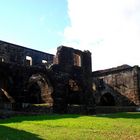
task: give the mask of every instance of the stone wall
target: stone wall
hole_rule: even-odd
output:
[[[4,42],[0,40],[0,104],[6,103],[17,104],[13,106],[18,105],[19,109],[22,109],[22,105],[30,103],[33,104],[39,104],[44,103],[52,108],[53,106],[53,111],[57,113],[73,113],[78,110],[84,113],[91,113],[95,112],[95,106],[133,106],[140,105],[140,81],[140,68],[137,66],[132,67],[125,65],[118,67],[99,71],[91,72],[91,53],[88,51],[83,51],[63,46],[58,47],[55,57],[53,55],[30,49],[9,43]],[[42,60],[44,60],[43,63],[48,63],[42,66]]]
[[[132,67],[124,65],[123,66],[106,70],[93,72],[93,86],[94,90],[97,89],[96,97],[97,99],[96,101],[100,104],[100,99],[104,94],[109,93],[111,94],[115,101],[115,103],[114,105],[122,106],[133,105],[140,105],[140,101],[139,82],[139,68],[136,66]]]
[[[53,106],[54,112],[65,113],[68,111],[68,106],[75,104],[86,106],[91,106],[94,104],[92,94],[92,86],[91,57],[91,53],[88,51],[82,51],[67,47],[63,46],[58,47],[58,50],[53,63],[50,67],[45,67],[41,65],[34,65],[30,66],[24,65],[15,61],[15,63],[10,61],[10,57],[11,53],[15,55],[15,58],[19,56],[24,51],[20,50],[25,48],[17,46],[12,47],[8,44],[4,44],[1,46],[5,46],[5,53],[4,61],[0,63],[0,90],[1,88],[0,95],[0,102],[7,102],[21,104],[19,103],[29,103],[36,104],[45,103],[49,105],[49,106]],[[33,56],[39,52],[32,50],[26,48],[26,52],[28,52],[24,55]],[[12,52],[12,49],[16,47],[19,49],[19,52]],[[20,57],[18,62],[21,62],[20,59],[25,60]],[[8,51],[8,47],[11,47],[11,50]],[[43,54],[37,57],[40,59]],[[29,52],[32,54],[30,55]],[[19,106],[20,109],[20,104]]]
[[[44,67],[34,67],[20,66],[15,64],[1,63],[0,64],[0,102],[15,103],[46,103],[51,106],[53,105],[53,100],[51,95],[53,91],[53,88],[46,73],[47,73],[47,69]]]
[[[46,53],[39,51],[27,48],[17,45],[9,43],[2,41],[0,41],[0,61],[2,61],[8,63],[12,63],[22,65],[39,65],[37,66],[41,65],[46,62],[46,63],[51,64],[52,64],[53,60],[53,55],[51,54]]]
[[[91,74],[92,76],[91,67],[91,53],[88,51],[81,51],[76,49],[70,48],[64,46],[60,46],[57,50],[57,53],[54,60],[54,64],[51,68],[53,72],[52,77],[52,81],[54,88],[54,103],[56,110],[59,110],[59,112],[63,110],[65,110],[66,111],[69,104],[81,104],[87,106],[88,106],[90,102],[92,106],[93,105],[92,90],[92,79]],[[91,101],[91,102],[89,101],[90,99]]]

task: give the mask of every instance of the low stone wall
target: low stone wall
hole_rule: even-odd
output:
[[[80,105],[68,105],[67,109],[67,113],[70,114],[85,114],[86,113],[85,108],[84,106]]]
[[[67,114],[80,114],[84,115],[95,114],[95,108],[92,106],[88,107],[83,105],[68,105],[67,110]]]
[[[138,112],[140,111],[140,107],[138,106],[99,106],[91,107],[87,107],[80,105],[70,105],[72,106],[68,106],[68,112],[66,113],[71,114],[83,114],[87,115],[98,114],[110,113],[125,112]]]
[[[138,110],[140,107],[136,106],[96,106],[95,109],[95,113],[97,114],[110,113],[125,112],[133,112],[138,111]]]
[[[13,104],[11,103],[0,103],[0,109],[9,110],[13,110]]]
[[[46,104],[30,104],[24,108],[23,109],[24,111],[30,114],[30,113],[43,114],[52,114],[53,112],[53,108],[52,107],[48,107]]]
[[[68,105],[66,114],[77,114],[86,115],[103,114],[111,113],[124,112],[140,112],[140,106],[101,106],[87,107],[83,105]],[[5,104],[0,104],[0,110],[3,110],[4,112],[8,111],[12,111],[12,113],[14,112],[20,114],[20,113],[23,114],[54,114],[53,107],[48,107],[47,104],[29,104],[27,103],[19,104],[3,103]]]

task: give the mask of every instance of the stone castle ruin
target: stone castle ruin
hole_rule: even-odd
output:
[[[140,76],[140,68],[137,66],[131,67],[127,65],[105,70],[92,72],[91,65],[91,53],[88,51],[82,51],[64,46],[58,47],[56,55],[54,55],[31,49],[20,46],[2,41],[0,41],[0,108],[5,108],[11,105],[13,109],[23,110],[21,109],[28,104],[47,104],[47,106],[52,108],[53,112],[62,113],[70,113],[75,109],[85,112],[85,113],[94,112],[97,106],[107,107],[109,106],[111,107],[140,106],[140,82],[139,84]]]

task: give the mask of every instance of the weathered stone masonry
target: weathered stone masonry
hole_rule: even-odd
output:
[[[57,47],[57,52],[55,56],[51,54],[46,53],[16,45],[2,41],[0,41],[0,107],[5,103],[10,103],[16,105],[18,104],[20,110],[22,105],[27,103],[34,104],[39,104],[44,103],[53,108],[54,112],[65,113],[69,112],[69,108],[74,105],[80,105],[88,114],[88,111],[94,111],[94,106],[129,106],[140,105],[140,81],[139,83],[140,75],[140,68],[137,66],[131,67],[127,65],[124,65],[120,67],[99,71],[91,72],[91,53],[88,51],[82,51],[64,46]]]
[[[50,93],[51,94],[53,90],[53,88],[48,78],[47,73],[47,69],[53,62],[53,57],[54,55],[34,50],[30,49],[20,46],[5,42],[1,41],[0,42],[0,96],[0,103],[4,102],[19,103],[41,103],[46,102],[50,104],[54,103],[53,102],[53,98],[52,100]]]
[[[1,41],[1,49],[0,56],[1,60],[0,64],[1,70],[0,77],[1,85],[0,83],[1,93],[1,102],[22,103],[46,103],[53,107],[55,112],[67,112],[68,105],[77,104],[85,106],[89,105],[89,100],[92,100],[92,89],[91,54],[89,51],[84,51],[84,52],[63,46],[58,47],[58,51],[54,59],[53,55],[44,53],[23,47],[22,47],[5,42]],[[46,61],[45,65],[42,60]]]
[[[62,107],[65,107],[64,111],[66,109],[68,105],[75,104],[85,105],[85,106],[89,105],[89,100],[92,100],[92,79],[91,74],[92,76],[91,67],[91,53],[88,51],[86,51],[82,52],[82,51],[71,48],[65,47],[66,46],[61,46],[57,48],[57,53],[54,60],[54,64],[51,69],[52,69],[54,77],[52,78],[54,78],[52,83],[54,83],[54,106],[60,107],[62,110]]]
[[[53,56],[55,55],[50,54],[35,50],[27,48],[17,45],[9,43],[2,41],[0,41],[0,61],[3,62],[13,64],[26,65],[39,66],[46,62],[50,64],[53,63]]]
[[[139,81],[140,75],[140,70],[138,66],[131,67],[127,65],[124,65],[119,67],[105,70],[93,72],[93,89],[96,90],[95,96],[96,100],[96,104],[105,106],[106,105],[122,106],[135,105],[140,105],[140,91],[139,93],[140,87]]]

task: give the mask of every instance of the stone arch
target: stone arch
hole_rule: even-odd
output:
[[[113,95],[111,93],[107,92],[108,93],[103,94],[100,99],[99,105],[102,106],[115,106],[116,104],[115,99]]]
[[[46,75],[39,74],[36,74],[32,75],[29,79],[28,90],[29,98],[29,102],[32,103],[40,104],[41,103],[46,103],[51,106],[52,106],[53,102],[52,96],[53,88],[49,80]]]
[[[0,73],[0,102],[7,102],[14,103],[15,102],[14,98],[10,95],[10,89],[12,86],[12,81],[13,83],[12,78],[7,71],[3,68],[1,68]]]

